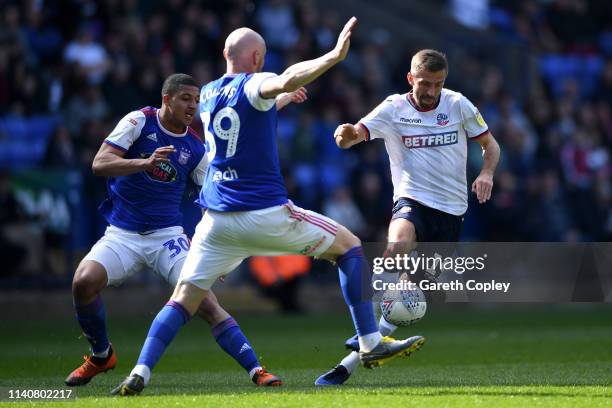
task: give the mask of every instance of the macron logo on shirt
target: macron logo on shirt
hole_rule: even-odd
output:
[[[421,118],[406,118],[400,117],[399,120],[400,122],[410,124],[418,124],[422,123],[422,122]]]
[[[402,136],[403,144],[408,148],[419,148],[434,147],[450,145],[458,143],[458,134],[457,130],[452,132],[448,132],[435,134],[422,135]]]

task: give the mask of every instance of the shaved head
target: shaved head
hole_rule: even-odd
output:
[[[263,61],[266,51],[266,47],[264,39],[255,31],[249,28],[241,27],[230,33],[226,39],[223,53],[228,65],[231,65],[240,72],[259,72],[263,67]]]

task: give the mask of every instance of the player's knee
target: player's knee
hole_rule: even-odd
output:
[[[337,255],[341,255],[345,253],[354,247],[361,246],[361,240],[345,227],[339,224],[335,242],[333,246]]]
[[[409,242],[402,241],[398,242],[389,242],[387,246],[386,253],[385,255],[388,257],[394,257],[397,255],[409,254],[414,248],[414,244]]]
[[[401,248],[412,247],[416,246],[416,230],[414,224],[410,221],[400,218],[392,221],[389,228],[389,234],[388,238],[389,246],[394,246],[399,249]]]
[[[211,292],[208,290],[202,289],[188,282],[179,282],[176,286],[170,300],[180,303],[189,313],[192,317],[197,312],[201,304],[208,296]]]
[[[320,258],[329,260],[334,261],[340,256],[346,253],[351,249],[355,247],[361,246],[361,240],[345,227],[341,225],[338,225],[338,230],[333,244]]]
[[[362,243],[360,239],[355,235],[347,229],[348,234],[347,238],[346,251],[350,250],[352,248],[357,247],[362,245]]]
[[[214,296],[207,296],[200,304],[198,308],[197,314],[202,318],[208,322],[212,327],[219,323],[228,318],[229,314],[220,306],[218,302]]]
[[[79,265],[73,279],[72,286],[73,297],[77,300],[82,302],[86,302],[93,299],[107,284],[107,277],[104,268],[100,265],[90,262],[84,262]]]

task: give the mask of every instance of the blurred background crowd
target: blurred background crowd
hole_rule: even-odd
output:
[[[502,147],[502,159],[496,175],[492,200],[482,207],[471,197],[462,240],[480,241],[606,241],[612,238],[612,194],[610,153],[612,145],[612,3],[608,0],[452,0],[418,1],[380,0],[374,4],[364,1],[269,0],[98,0],[28,0],[14,1],[0,0],[0,248],[3,265],[0,275],[21,271],[70,277],[75,263],[103,232],[104,222],[95,210],[105,194],[105,180],[91,175],[90,164],[103,139],[125,113],[148,105],[159,106],[162,80],[173,72],[190,73],[202,85],[222,74],[226,68],[221,53],[225,36],[236,27],[248,26],[260,31],[269,46],[264,70],[278,72],[298,61],[315,57],[331,49],[349,12],[361,19],[347,60],[308,87],[310,99],[303,105],[286,107],[279,115],[279,147],[290,198],[300,206],[319,211],[346,225],[365,241],[384,241],[392,204],[392,188],[386,151],[381,141],[366,143],[344,152],[336,148],[332,136],[337,124],[357,121],[390,94],[408,92],[406,77],[412,54],[422,48],[438,48],[449,55],[450,71],[446,87],[464,93],[480,110]],[[467,180],[473,180],[483,162],[478,144],[470,144]],[[192,124],[201,132],[201,123]]]

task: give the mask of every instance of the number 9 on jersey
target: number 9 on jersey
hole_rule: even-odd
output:
[[[212,125],[214,133],[211,133],[209,129],[210,121],[210,112],[202,112],[200,116],[203,123],[205,138],[209,145],[209,152],[207,153],[209,162],[213,160],[216,154],[216,148],[215,135],[220,139],[227,141],[227,146],[225,154],[225,158],[233,157],[236,152],[240,128],[240,118],[237,112],[231,107],[225,107],[216,113],[212,121]]]

